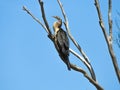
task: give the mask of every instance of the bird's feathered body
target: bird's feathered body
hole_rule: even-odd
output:
[[[55,46],[59,54],[59,55],[66,65],[67,65],[68,69],[68,70],[72,70],[70,68],[69,55],[69,41],[68,37],[66,33],[61,27],[60,25],[59,27],[59,23],[61,26],[60,22],[55,22],[53,26],[55,32],[54,36],[55,34],[55,40],[54,38],[55,42]],[[57,24],[58,24],[58,25],[57,26]]]

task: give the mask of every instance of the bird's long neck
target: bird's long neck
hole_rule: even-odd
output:
[[[61,21],[58,21],[54,23],[53,26],[53,27],[55,34],[55,36],[60,29],[61,29],[62,23]]]
[[[56,36],[57,32],[61,29],[59,28],[55,28],[55,32],[54,32]]]

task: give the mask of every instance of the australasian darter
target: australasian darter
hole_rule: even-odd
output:
[[[70,66],[69,57],[69,40],[67,36],[67,33],[61,28],[62,24],[62,19],[61,19],[57,16],[52,16],[56,19],[57,19],[56,23],[55,21],[53,25],[54,33],[54,41],[55,39],[54,43],[55,41],[55,46],[59,54],[59,55],[64,62],[67,66],[68,70],[71,70]]]

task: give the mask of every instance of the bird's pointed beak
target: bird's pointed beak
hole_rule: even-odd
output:
[[[57,16],[51,16],[54,18],[58,20],[63,21]]]
[[[57,19],[56,16],[51,16],[56,19]]]

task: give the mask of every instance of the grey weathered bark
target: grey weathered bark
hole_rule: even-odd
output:
[[[113,63],[114,68],[119,82],[120,84],[120,71],[117,61],[113,48],[113,42],[112,44],[113,39],[112,34],[112,20],[111,16],[112,10],[112,0],[108,0],[108,20],[109,30],[109,34],[107,34],[107,30],[106,29],[103,21],[101,12],[99,2],[98,0],[94,0],[95,2],[95,4],[97,11],[99,19],[99,23],[103,33],[108,47],[109,53],[111,57],[111,59]]]

